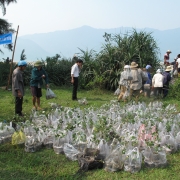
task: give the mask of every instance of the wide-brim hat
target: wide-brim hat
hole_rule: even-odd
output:
[[[42,66],[43,66],[43,63],[42,62],[38,60],[38,62],[37,60],[34,64],[35,67]]]
[[[172,69],[172,67],[171,66],[167,66],[165,71],[171,71]]]
[[[138,65],[136,62],[132,62],[130,66],[131,68],[135,68],[139,66]]]
[[[167,50],[166,53],[172,53],[171,50]]]

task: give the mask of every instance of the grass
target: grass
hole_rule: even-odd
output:
[[[64,155],[56,155],[52,149],[45,149],[45,148],[38,152],[32,153],[26,153],[23,146],[14,146],[9,143],[8,144],[0,145],[0,180],[58,180],[68,179],[77,180],[85,179],[86,180],[117,180],[121,179],[126,180],[140,179],[146,180],[153,179],[162,180],[171,179],[178,180],[180,176],[180,152],[173,154],[167,156],[169,164],[166,168],[155,168],[153,169],[144,167],[144,165],[139,173],[133,174],[127,172],[121,171],[113,173],[107,172],[103,169],[99,170],[92,170],[81,174],[77,174],[79,167],[77,162],[73,162],[68,160]],[[82,90],[78,92],[78,97],[81,98],[86,97],[89,105],[80,106],[77,101],[71,101],[71,88],[61,87],[52,87],[52,89],[55,93],[57,95],[57,99],[45,100],[45,88],[43,91],[43,96],[41,99],[42,108],[46,110],[50,110],[51,108],[49,103],[53,102],[63,106],[76,107],[80,107],[82,108],[92,106],[97,108],[111,100],[116,98],[113,94],[113,92],[98,90],[88,91]],[[0,121],[9,121],[13,118],[14,114],[14,99],[10,91],[0,90],[1,97],[0,106],[1,111],[0,116]],[[30,91],[27,87],[26,94],[24,98],[23,111],[27,115],[26,117],[28,120],[32,107],[32,101]],[[169,103],[177,105],[178,110],[180,110],[180,102],[176,99],[173,100],[168,98],[162,101],[165,103],[163,104],[168,105]],[[153,99],[146,99],[146,102],[149,102]]]

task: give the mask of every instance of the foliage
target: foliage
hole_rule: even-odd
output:
[[[25,49],[23,49],[20,56],[20,60],[26,60],[27,59],[25,53]]]
[[[173,84],[170,84],[170,89],[168,93],[168,97],[171,98],[177,97],[176,98],[176,99],[180,99],[180,78],[176,78]]]
[[[11,3],[16,3],[16,0],[0,0],[0,7],[2,8],[3,14],[4,16],[6,13],[6,7],[5,6],[10,4]]]
[[[58,54],[52,57],[48,57],[44,60],[42,60],[44,63],[44,67],[48,74],[49,79],[50,83],[59,86],[66,85],[70,86],[71,77],[70,73],[72,65],[74,64],[76,59],[79,58],[84,61],[81,71],[79,79],[79,87],[83,89],[102,88],[102,89],[113,90],[117,89],[118,84],[122,70],[125,64],[129,64],[133,61],[136,61],[139,65],[140,68],[144,67],[148,64],[152,64],[152,67],[155,69],[160,66],[159,63],[160,62],[158,58],[159,50],[155,41],[151,34],[143,31],[138,32],[133,28],[132,32],[128,32],[124,34],[115,34],[113,35],[105,33],[104,37],[105,41],[101,49],[98,53],[92,49],[90,50],[83,50],[79,48],[79,53],[71,59],[64,59]],[[25,76],[25,84],[28,85],[30,80],[30,76],[32,67],[28,66],[24,74]],[[26,58],[26,56],[23,49],[21,56],[22,60]]]
[[[156,42],[152,36],[151,33],[147,33],[143,31],[138,32],[133,28],[132,32],[128,32],[124,34],[116,34],[112,35],[107,33],[104,34],[105,43],[102,47],[100,52],[98,54],[93,50],[88,51],[88,49],[85,51],[79,48],[80,51],[79,56],[85,62],[83,66],[81,77],[81,87],[86,88],[92,88],[94,84],[96,86],[99,81],[101,82],[99,87],[105,88],[109,90],[114,90],[117,88],[119,79],[120,78],[120,74],[125,64],[129,64],[133,61],[137,62],[141,68],[146,66],[148,64],[152,64],[153,68],[159,67],[159,61],[158,57],[159,53],[159,49],[157,46]]]
[[[49,80],[52,84],[60,86],[65,85],[70,85],[70,80],[71,82],[70,76],[70,72],[72,64],[73,63],[69,60],[65,59],[59,59],[61,58],[60,55],[56,54],[55,56],[51,57],[47,57],[44,64],[45,69],[48,74]]]
[[[7,85],[9,72],[10,70],[10,63],[5,61],[6,62],[0,62],[0,86],[4,86]]]
[[[7,20],[3,19],[0,18],[0,34],[10,33],[8,32],[14,33],[15,31],[16,30],[12,29],[12,25],[10,22],[9,24]],[[6,13],[6,5],[9,5],[11,3],[16,2],[16,0],[0,0],[0,7],[2,8],[3,14],[4,16]],[[12,51],[12,46],[13,48],[12,44],[7,44],[9,45],[4,45],[4,47],[5,47]],[[0,48],[0,52],[3,53],[1,49]]]

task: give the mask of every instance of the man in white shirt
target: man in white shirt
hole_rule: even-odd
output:
[[[178,69],[178,73],[180,73],[180,54],[178,54],[176,62]]]
[[[153,76],[152,83],[152,89],[153,87],[155,97],[158,97],[161,93],[162,95],[163,83],[164,77],[161,73],[161,70],[159,69],[155,72],[157,73]]]
[[[77,59],[75,64],[71,67],[71,83],[73,84],[72,99],[73,100],[77,100],[77,93],[78,83],[78,79],[80,71],[80,70],[82,67],[83,61],[81,59]]]

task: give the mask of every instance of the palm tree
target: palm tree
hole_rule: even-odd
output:
[[[23,49],[21,55],[20,56],[20,60],[25,60],[26,59],[25,50],[26,49]]]
[[[6,5],[9,5],[11,3],[15,3],[18,1],[14,0],[0,0],[0,6],[2,7],[3,15],[7,14],[6,13]]]
[[[14,33],[15,31],[16,30],[12,29],[12,24],[7,21],[8,20],[2,19],[0,17],[0,34],[10,33],[8,32]],[[0,6],[2,9],[3,15],[7,14],[6,13],[6,5],[9,5],[11,3],[16,3],[16,0],[0,0]],[[4,45],[5,48],[7,48],[12,51],[12,46],[13,48],[12,44],[7,44],[9,45]],[[1,49],[0,48],[0,52],[3,53]]]

